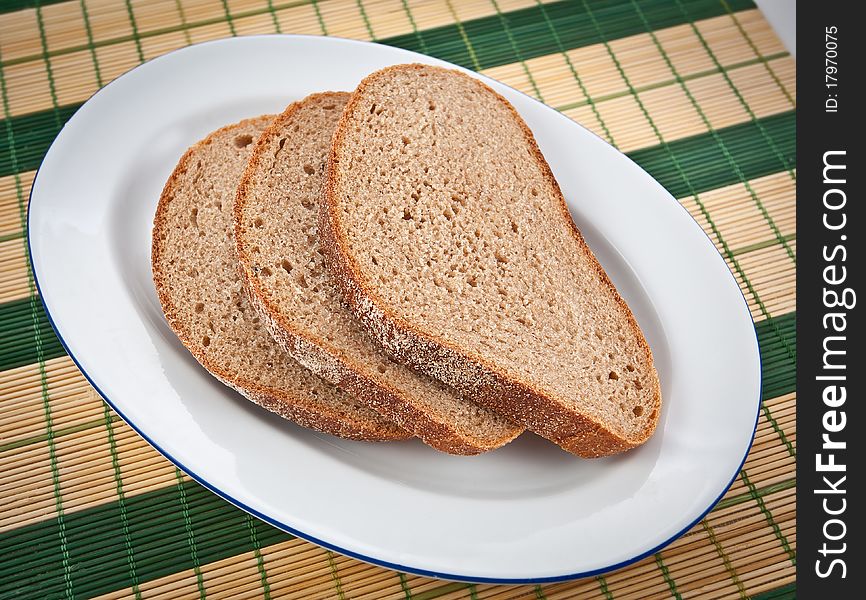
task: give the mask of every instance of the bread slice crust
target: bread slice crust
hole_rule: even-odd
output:
[[[585,458],[593,458],[615,454],[643,444],[655,430],[661,410],[661,389],[650,348],[632,313],[595,257],[572,219],[559,186],[540,150],[530,129],[508,101],[484,83],[461,72],[419,64],[388,66],[362,80],[346,108],[334,136],[327,164],[328,177],[321,209],[319,230],[328,265],[334,274],[346,301],[365,328],[398,360],[471,394],[476,401],[507,416],[572,453]],[[423,329],[395,312],[366,279],[358,262],[351,253],[340,215],[342,194],[340,172],[346,150],[345,138],[361,112],[361,103],[371,101],[364,94],[377,80],[405,71],[446,72],[469,81],[502,104],[521,130],[526,144],[554,195],[560,216],[567,224],[576,251],[583,254],[610,295],[623,310],[627,327],[633,331],[649,371],[650,405],[649,426],[630,438],[614,433],[607,424],[566,406],[558,399],[532,383],[504,370],[472,349],[458,346],[429,329]]]
[[[241,134],[253,134],[264,129],[273,119],[273,115],[263,115],[221,128],[213,132],[186,151],[168,179],[161,194],[155,215],[152,235],[151,256],[153,280],[164,315],[171,329],[197,361],[217,379],[260,406],[300,425],[347,439],[362,441],[387,441],[408,439],[412,435],[373,413],[370,419],[361,414],[351,415],[342,413],[317,400],[299,382],[296,389],[270,387],[243,373],[235,372],[207,353],[201,342],[193,337],[183,308],[177,303],[169,281],[168,266],[164,260],[167,256],[167,231],[175,224],[170,221],[170,208],[178,193],[181,179],[197,160],[201,151],[210,144],[218,144],[223,137]],[[345,393],[306,373],[304,367],[292,364],[301,378],[312,378],[313,386],[321,386],[323,393],[332,394],[336,403],[346,403],[347,412],[351,410],[351,403]],[[295,362],[287,354],[285,360]]]
[[[257,142],[246,170],[239,183],[234,210],[235,241],[244,284],[247,288],[253,305],[262,317],[275,340],[299,362],[324,379],[346,390],[432,447],[449,454],[474,455],[503,446],[518,436],[524,429],[511,423],[496,436],[470,435],[454,424],[425,411],[411,396],[410,390],[401,389],[383,375],[376,373],[363,361],[310,327],[300,325],[285,313],[292,309],[279,301],[271,286],[266,285],[261,276],[264,249],[256,256],[252,249],[258,246],[254,232],[256,187],[269,179],[269,169],[278,160],[274,154],[276,140],[291,138],[296,121],[303,110],[313,110],[321,103],[343,105],[350,95],[346,93],[326,92],[312,95],[290,106],[274,120]],[[460,397],[455,390],[419,374],[410,375],[426,384],[427,388],[451,402]],[[292,160],[291,149],[296,141],[289,139],[285,151],[279,144],[279,151],[291,156],[280,160]],[[322,155],[317,165],[314,158],[307,167],[310,175],[325,163]],[[284,183],[286,193],[292,194],[291,184]],[[300,263],[306,263],[309,257],[301,257]],[[398,369],[405,370],[404,366],[394,365]],[[312,222],[317,222],[316,211]],[[501,417],[490,415],[500,421]]]

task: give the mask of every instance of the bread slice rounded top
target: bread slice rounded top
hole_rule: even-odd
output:
[[[591,457],[613,454],[644,443],[656,428],[661,406],[660,386],[651,351],[634,317],[574,225],[559,187],[527,126],[508,101],[480,81],[458,71],[416,64],[387,67],[363,79],[345,110],[333,140],[319,231],[331,266],[360,323],[397,358],[471,394],[474,399],[518,421],[577,455]]]
[[[241,282],[233,240],[232,209],[237,183],[251,153],[253,143],[272,120],[273,116],[262,116],[217,130],[189,149],[180,160],[164,187],[155,216],[152,241],[152,262],[153,278],[163,311],[171,328],[200,364],[221,381],[265,408],[301,425],[349,439],[379,441],[405,439],[409,434],[348,394],[325,382],[294,361],[270,336],[257,314],[250,306]]]
[[[298,361],[329,381],[350,390],[380,412],[433,447],[453,454],[475,454],[502,446],[522,432],[522,428],[461,396],[456,390],[391,360],[367,334],[342,304],[339,291],[326,268],[318,237],[318,211],[326,161],[332,135],[350,95],[346,93],[314,94],[284,111],[260,137],[239,186],[235,207],[235,236],[243,274],[253,300],[273,335]]]

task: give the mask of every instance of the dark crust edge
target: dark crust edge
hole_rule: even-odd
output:
[[[397,359],[452,386],[471,392],[476,401],[526,425],[528,429],[554,442],[569,452],[585,458],[594,458],[618,453],[643,444],[655,431],[661,412],[661,390],[651,350],[631,311],[588,246],[570,215],[563,195],[531,131],[511,103],[484,83],[462,72],[421,64],[387,66],[362,80],[345,109],[334,136],[328,160],[324,199],[321,205],[319,232],[328,263],[356,317]],[[655,418],[649,420],[649,426],[631,439],[623,438],[589,416],[568,409],[556,400],[529,384],[512,377],[470,350],[458,347],[428,332],[424,332],[389,310],[387,304],[365,282],[358,264],[347,250],[346,238],[339,219],[338,172],[345,133],[364,92],[371,83],[393,71],[427,69],[445,71],[463,77],[492,95],[504,105],[522,129],[527,143],[549,185],[554,190],[563,219],[568,223],[578,250],[590,260],[595,271],[624,312],[628,325],[633,329],[647,361]]]
[[[213,142],[221,136],[249,125],[257,126],[273,119],[273,115],[264,115],[220,128],[201,140],[185,152],[164,186],[154,218],[151,249],[151,262],[153,279],[164,315],[171,329],[197,361],[218,380],[260,406],[302,426],[347,439],[361,441],[393,441],[407,439],[409,434],[395,427],[385,428],[361,419],[349,420],[334,411],[281,389],[267,387],[228,371],[211,361],[199,346],[194,342],[170,295],[161,266],[162,245],[161,232],[169,225],[167,213],[179,178],[186,172],[189,163],[200,148]]]
[[[287,107],[258,138],[237,190],[234,208],[234,237],[240,264],[241,278],[253,305],[263,319],[273,338],[298,362],[326,381],[350,392],[377,412],[419,438],[426,444],[445,453],[460,455],[474,455],[498,448],[510,442],[523,431],[517,426],[513,434],[488,441],[466,436],[448,424],[432,418],[402,393],[380,380],[371,379],[358,364],[349,357],[306,332],[294,326],[279,308],[254,274],[243,222],[244,210],[251,196],[252,182],[263,160],[269,143],[281,134],[296,112],[308,103],[328,98],[340,98],[351,95],[345,92],[325,92],[312,95]]]

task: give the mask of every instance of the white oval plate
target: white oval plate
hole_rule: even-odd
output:
[[[714,505],[739,471],[753,438],[760,398],[760,358],[750,313],[730,271],[700,227],[662,187],[624,155],[559,113],[503,84],[481,77],[513,103],[533,131],[563,190],[577,224],[636,315],[652,347],[661,378],[664,405],[658,430],[647,444],[623,455],[591,461],[577,459],[529,433],[499,451],[472,458],[446,456],[415,441],[387,444],[349,442],[296,427],[251,404],[210,377],[184,349],[165,324],[151,279],[149,248],[152,219],[162,186],[185,149],[214,129],[249,116],[279,112],[290,102],[322,90],[352,90],[363,76],[390,64],[409,62],[447,64],[406,50],[342,39],[299,36],[261,36],[222,40],[178,50],[138,67],[99,91],[69,120],[46,155],[31,193],[28,240],[39,289],[56,331],[81,370],[110,405],[154,447],[210,490],[274,525],[339,552],[391,568],[451,579],[497,582],[541,582],[585,576],[620,567],[656,551],[688,529]]]

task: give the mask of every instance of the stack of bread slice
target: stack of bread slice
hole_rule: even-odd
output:
[[[646,442],[658,423],[661,392],[650,349],[633,316],[574,225],[561,192],[527,125],[504,98],[476,79],[454,70],[414,64],[389,67],[366,77],[353,93],[323,92],[290,105],[282,114],[243,121],[213,133],[186,152],[165,186],[155,217],[152,254],[154,281],[169,325],[205,369],[255,402],[302,425],[351,439],[385,441],[416,437],[433,448],[452,454],[476,454],[504,446],[527,428],[579,456],[598,457],[623,451]]]

